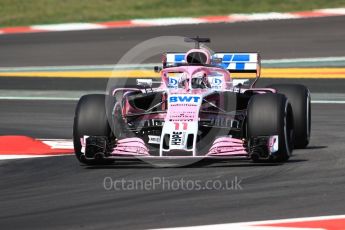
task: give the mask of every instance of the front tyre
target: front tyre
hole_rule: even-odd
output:
[[[250,99],[247,112],[247,137],[250,139],[265,136],[271,136],[278,135],[278,150],[266,160],[272,160],[278,162],[282,162],[287,161],[292,154],[294,141],[293,117],[291,105],[285,96],[281,94],[257,94]],[[254,161],[257,160],[253,158]]]
[[[89,95],[85,95],[81,97],[77,105],[75,113],[73,129],[73,139],[75,154],[78,160],[82,163],[87,164],[102,163],[104,162],[97,162],[97,160],[89,160],[85,159],[84,154],[81,150],[82,150],[81,139],[85,136],[99,136],[110,137],[112,132],[108,122],[106,111],[106,104],[105,100],[107,96],[100,94],[91,94]]]

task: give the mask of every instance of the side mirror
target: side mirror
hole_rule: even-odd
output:
[[[247,85],[248,82],[249,84],[249,79],[234,79],[232,80],[233,84],[234,87],[239,85],[244,86],[242,85]]]
[[[162,69],[162,68],[158,66],[154,66],[154,72],[159,73]]]
[[[152,79],[137,79],[137,85],[145,88],[151,88],[152,86]]]

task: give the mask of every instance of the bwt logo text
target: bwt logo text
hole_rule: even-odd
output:
[[[169,98],[169,102],[173,103],[180,102],[192,102],[197,103],[202,98],[199,96],[172,96]]]

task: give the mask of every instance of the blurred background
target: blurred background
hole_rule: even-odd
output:
[[[0,0],[0,27],[15,26],[21,26],[37,24],[46,24],[68,22],[90,22],[120,20],[139,18],[174,17],[183,16],[227,15],[231,13],[276,12],[283,12],[304,11],[316,9],[344,7],[344,0],[315,0],[311,1],[307,0],[287,0],[283,1],[275,0],[263,0],[259,1],[251,0],[192,0],[188,1],[180,0],[171,1],[153,0],[129,0],[125,1],[117,0],[94,0],[90,1],[76,0],[34,0],[30,1],[22,0]]]

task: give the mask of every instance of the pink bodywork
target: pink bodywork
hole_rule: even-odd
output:
[[[242,140],[237,139],[229,137],[220,137],[215,140],[212,146],[209,151],[205,156],[208,157],[229,157],[233,156],[248,157],[248,153],[245,148]],[[140,138],[124,138],[126,139],[119,140],[117,145],[114,149],[112,153],[113,156],[128,156],[139,157],[137,156],[147,157],[151,156],[148,149]]]
[[[144,141],[139,138],[124,138],[126,139],[119,140],[117,141],[117,145],[114,149],[112,153],[112,155],[117,156],[150,156],[149,151],[144,142]]]
[[[215,67],[195,66],[181,66],[179,67],[172,67],[164,69],[161,72],[162,84],[155,89],[168,91],[170,95],[177,94],[175,95],[182,94],[184,95],[189,94],[192,96],[200,96],[208,92],[211,89],[192,89],[187,87],[183,89],[169,89],[168,84],[168,74],[173,72],[180,73],[186,73],[190,83],[193,75],[194,74],[200,71],[210,75],[213,72],[220,72],[224,77],[220,91],[229,90],[232,88],[232,80],[228,71],[224,69]],[[245,149],[243,140],[229,137],[219,137],[214,142],[205,157],[230,157],[234,156],[239,157],[249,157],[247,150]],[[151,157],[150,153],[143,140],[139,138],[127,138],[117,141],[117,146],[113,149],[112,156],[122,156],[145,157]],[[174,109],[170,110],[165,115],[159,114],[160,117],[164,116],[167,119],[174,120],[173,118],[175,113],[187,112],[191,114],[190,120],[198,119],[198,113],[192,114],[195,109],[192,105],[190,108],[176,105]],[[249,88],[251,89],[244,89],[250,91],[255,91],[259,93],[266,93],[267,91],[275,93],[275,89],[265,88]],[[129,92],[140,91],[140,89],[134,88],[121,88],[113,91],[113,96],[119,91]],[[123,111],[125,115],[127,111]],[[183,119],[179,121],[183,121]]]
[[[231,155],[242,156],[247,156],[248,154],[244,147],[244,144],[242,140],[229,137],[220,137],[215,140],[212,146],[206,156],[227,156]]]

